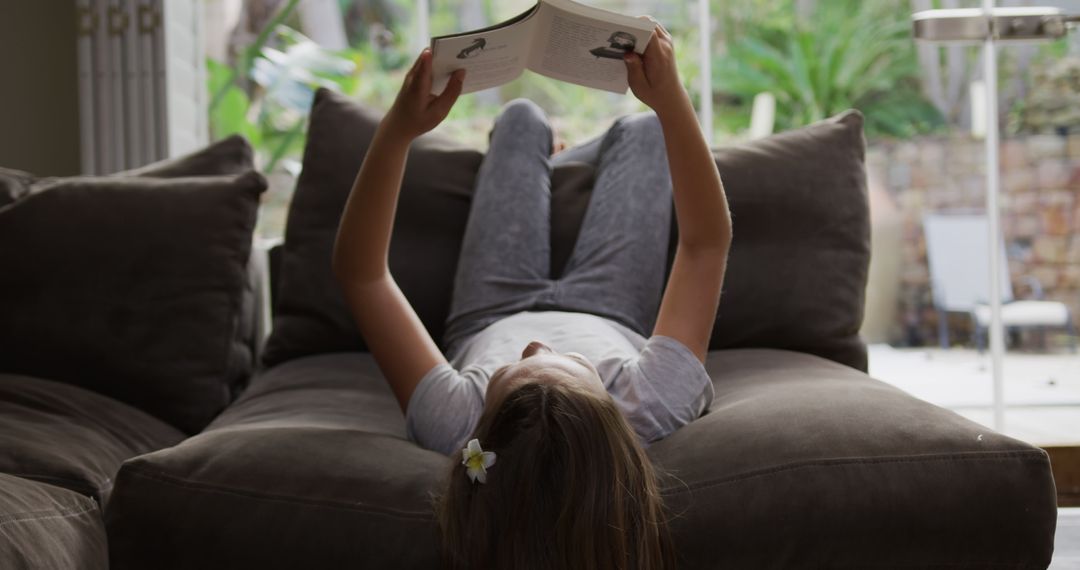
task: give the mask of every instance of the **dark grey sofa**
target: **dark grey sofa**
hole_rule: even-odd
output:
[[[245,140],[233,136],[190,155],[110,177],[41,178],[28,173],[0,168],[0,365],[0,569],[95,569],[108,567],[103,510],[115,488],[115,478],[123,460],[174,445],[205,427],[235,396],[253,371],[256,335],[254,266],[250,267],[251,233],[264,180],[252,171],[252,150]]]
[[[870,249],[860,117],[852,111],[804,129],[716,152],[734,216],[735,240],[707,367],[717,394],[709,413],[648,450],[664,474],[662,482],[681,568],[1044,568],[1050,563],[1056,514],[1054,485],[1046,453],[1032,445],[1005,437],[866,376],[866,351],[857,337]],[[262,368],[208,426],[118,454],[123,461],[104,510],[112,568],[428,568],[438,566],[436,530],[429,505],[450,460],[406,441],[403,418],[347,313],[330,276],[329,256],[339,214],[379,115],[332,93],[320,91],[313,108],[304,168],[290,212],[286,238],[274,276],[274,330],[265,348]],[[391,269],[433,336],[439,339],[480,153],[433,135],[416,142],[411,150],[391,251]],[[558,273],[570,252],[591,188],[595,146],[590,142],[558,156],[553,182],[552,270]]]
[[[1045,568],[1049,562],[1054,524],[1054,495],[1045,454],[1029,445],[992,433],[954,414],[914,399],[855,370],[811,355],[771,349],[732,349],[711,353],[708,363],[718,398],[709,414],[649,449],[650,457],[667,472],[664,489],[682,568]],[[406,442],[402,417],[369,354],[336,353],[294,359],[256,378],[249,390],[204,432],[175,447],[129,460],[122,468],[107,520],[114,568],[242,568],[432,568],[438,563],[430,497],[447,468],[447,458]]]
[[[102,570],[108,569],[108,556],[105,530],[98,503],[89,497],[60,487],[0,473],[0,565],[7,570],[63,569]]]

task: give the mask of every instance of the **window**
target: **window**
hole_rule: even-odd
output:
[[[239,131],[255,145],[261,166],[272,181],[257,231],[267,237],[283,234],[285,210],[299,169],[304,140],[305,117],[315,89],[322,85],[345,92],[374,107],[389,107],[411,62],[428,37],[483,27],[509,18],[533,6],[533,0],[492,1],[404,0],[321,2],[242,2],[226,0],[206,0],[211,137],[220,138]],[[439,131],[483,149],[492,120],[502,104],[518,96],[536,100],[548,111],[559,137],[573,145],[603,131],[615,117],[645,109],[636,99],[550,80],[529,73],[505,86],[461,98]],[[697,49],[696,4],[633,0],[603,0],[591,4],[625,13],[651,14],[660,19],[677,38],[679,65],[687,85],[693,85],[703,65]],[[428,18],[419,17],[425,4]]]

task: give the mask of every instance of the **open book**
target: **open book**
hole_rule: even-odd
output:
[[[431,42],[433,71],[432,94],[441,93],[454,69],[466,68],[463,94],[504,84],[520,76],[525,69],[553,78],[585,86],[625,94],[628,86],[623,54],[631,50],[643,53],[655,25],[647,19],[632,17],[580,4],[570,0],[541,0],[531,9],[509,20],[484,29],[433,38]]]

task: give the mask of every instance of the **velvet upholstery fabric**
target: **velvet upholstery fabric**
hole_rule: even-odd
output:
[[[6,570],[70,569],[89,570],[108,570],[108,557],[105,531],[98,506],[93,499],[62,488],[8,475],[0,474],[0,566]]]
[[[551,237],[551,260],[550,267],[553,278],[560,278],[571,255],[586,212],[596,176],[595,163],[576,162],[564,159],[556,164],[552,172]]]
[[[711,352],[707,364],[717,394],[710,413],[647,450],[665,476],[662,485],[681,568],[989,568],[1045,568],[1051,557],[1056,512],[1054,487],[1047,454],[1031,445],[1005,437],[842,365],[798,352],[763,349],[737,349]],[[437,567],[439,556],[431,503],[453,459],[419,448],[405,439],[403,419],[370,354],[342,352],[293,360],[256,377],[248,391],[201,434],[177,446],[133,459],[123,465],[106,515],[113,569],[156,568]]]
[[[32,377],[0,373],[0,472],[63,487],[93,498],[101,505],[106,504],[121,463],[131,457],[173,445],[185,439],[181,432],[158,419],[115,400],[75,386]]]
[[[710,349],[745,347],[772,347],[810,353],[867,371],[866,349],[858,335],[862,320],[870,253],[870,223],[864,164],[863,116],[856,111],[847,111],[833,118],[806,127],[737,146],[718,148],[714,154],[728,194],[733,220],[733,238],[717,322],[710,341]]]
[[[857,111],[847,111],[832,118],[798,129],[745,143],[715,148],[713,152],[726,191],[733,220],[733,237],[721,301],[708,348],[770,347],[806,352],[867,371],[866,350],[857,333],[861,325],[870,252],[870,226],[864,162],[863,116]],[[569,256],[588,203],[601,142],[599,137],[556,155],[552,188],[552,272],[558,274]],[[673,221],[670,257],[674,257],[678,225]]]
[[[0,168],[0,208],[23,197],[28,194],[33,183],[36,178],[32,174],[22,171],[12,169]]]
[[[233,135],[185,155],[149,164],[142,167],[117,173],[112,176],[129,176],[171,178],[202,176],[242,174],[254,168],[253,151],[247,140],[238,135]],[[0,167],[0,208],[29,194],[33,186],[41,177],[22,171]]]
[[[866,351],[858,337],[869,258],[869,222],[863,158],[862,115],[853,110],[805,128],[714,152],[728,195],[734,222],[734,237],[721,304],[709,348],[772,347],[809,352],[865,371]],[[289,214],[276,297],[274,328],[263,359],[268,367],[303,355],[365,349],[331,274],[330,261],[338,222],[353,182],[381,115],[331,91],[318,91],[312,110],[304,166]],[[400,287],[437,343],[441,340],[474,181],[482,155],[432,134],[414,142],[408,159],[390,252],[390,267]],[[552,177],[552,274],[558,277],[570,254],[587,207],[595,175],[599,138],[556,155]]]
[[[404,419],[369,354],[344,353],[295,359],[256,377],[242,396],[200,434],[175,447],[128,461],[118,477],[117,491],[106,513],[113,570],[151,566],[165,570],[169,568],[434,568],[436,530],[430,512],[431,481],[445,468],[444,457],[404,441]]]
[[[1047,454],[1040,448],[998,433],[852,369],[809,355],[785,351],[744,349],[710,352],[705,367],[714,374],[716,395],[709,413],[648,450],[654,462],[671,473],[663,487],[680,556],[688,569],[714,567],[720,552],[727,568],[1045,568],[1050,562],[1056,518],[1056,491]]]
[[[232,135],[184,155],[152,163],[135,169],[119,172],[114,176],[127,176],[169,178],[176,178],[196,176],[229,175],[241,174],[255,169],[253,149],[245,138],[239,135]]]
[[[124,177],[46,179],[36,182],[28,195],[0,209],[0,243],[18,245],[0,249],[0,310],[5,316],[0,322],[0,371],[24,374],[73,384],[118,399],[192,434],[203,427],[226,406],[253,369],[251,347],[239,336],[245,295],[250,287],[247,268],[259,196],[267,184],[261,176],[251,171],[244,175],[172,179]]]
[[[327,89],[317,91],[311,113],[303,168],[289,210],[275,303],[273,328],[263,358],[267,366],[305,355],[327,352],[361,350],[365,347],[331,272],[331,258],[339,220],[351,187],[382,115]],[[440,339],[449,307],[454,272],[468,214],[473,182],[483,155],[438,135],[427,134],[414,142],[409,152],[389,254],[389,264],[397,282],[434,338]]]

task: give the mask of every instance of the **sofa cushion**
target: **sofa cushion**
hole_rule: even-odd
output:
[[[125,177],[51,179],[37,182],[29,195],[0,209],[0,243],[19,245],[0,249],[0,346],[0,371],[25,374],[74,384],[128,403],[191,433],[203,428],[231,399],[253,368],[251,349],[237,333],[249,280],[246,272],[259,197],[267,184],[260,175],[253,172],[237,176],[166,179]]]
[[[10,570],[63,569],[104,570],[109,567],[106,535],[98,506],[92,499],[65,489],[0,473],[0,568]]]
[[[0,374],[0,472],[40,481],[69,489],[94,498],[102,505],[106,503],[121,463],[128,458],[176,444],[184,438],[183,434],[164,422],[120,402],[75,386],[21,375]]]
[[[1056,498],[1047,457],[1041,450],[993,432],[846,367],[813,356],[787,351],[742,349],[711,353],[707,365],[717,391],[712,412],[648,449],[656,464],[668,474],[663,482],[676,548],[685,568],[795,568],[892,566],[906,568],[1045,567],[1051,556]],[[264,568],[351,567],[432,568],[438,563],[431,499],[453,460],[406,441],[402,416],[370,355],[341,353],[293,360],[256,377],[248,391],[203,433],[175,447],[132,459],[123,466],[106,517],[115,568],[227,568],[244,562]]]
[[[648,450],[652,459],[671,474],[663,489],[680,555],[689,568],[710,568],[721,551],[730,567],[763,568],[879,567],[902,568],[1045,568],[1052,555],[1057,499],[1048,457],[1041,449],[998,433],[852,369],[810,355],[776,350],[732,350],[709,353],[707,368],[714,376],[715,397],[709,413]]]
[[[770,347],[803,351],[866,370],[866,351],[858,337],[869,257],[869,221],[863,162],[862,115],[853,110],[799,130],[715,151],[734,217],[734,238],[723,295],[709,348]],[[263,361],[269,366],[304,355],[365,349],[331,274],[331,253],[341,212],[381,115],[331,91],[318,91],[311,114],[303,170],[290,209],[275,307],[274,326]],[[390,267],[399,285],[436,341],[441,340],[475,176],[483,155],[434,135],[419,138],[410,150],[389,256]],[[572,250],[594,183],[599,141],[595,139],[555,156],[552,186],[552,272],[557,278]]]
[[[132,170],[119,172],[114,176],[129,176],[174,178],[196,176],[226,175],[241,174],[254,168],[252,146],[240,135],[233,135],[186,155],[160,161]],[[29,194],[32,187],[40,178],[31,173],[10,169],[0,168],[0,207],[8,204]]]
[[[446,458],[405,441],[404,420],[369,354],[345,353],[295,359],[256,377],[245,393],[202,433],[173,448],[132,459],[123,466],[106,517],[114,570],[130,568],[349,568],[435,568],[435,528],[429,508],[431,484],[446,465]]]
[[[734,232],[721,303],[709,348],[766,347],[787,349],[813,354],[867,371],[866,348],[857,334],[861,326],[870,254],[870,218],[864,164],[863,116],[856,111],[849,111],[813,125],[738,146],[717,149],[714,154],[729,195]]]
[[[311,112],[303,168],[288,213],[281,271],[274,307],[273,328],[262,360],[270,365],[301,356],[329,352],[363,350],[364,344],[331,273],[331,257],[339,220],[355,178],[382,114],[323,88],[317,92]],[[410,147],[389,254],[389,264],[397,282],[434,338],[441,338],[449,305],[457,258],[468,214],[473,182],[483,155],[438,135],[428,134],[417,139]]]
[[[720,305],[708,348],[770,347],[811,353],[864,371],[868,370],[865,346],[859,337],[870,253],[870,225],[864,163],[863,116],[852,110],[803,128],[736,145],[716,148],[713,152],[726,191],[733,220],[733,238]],[[594,177],[574,169],[592,170],[599,160],[600,139],[594,139],[555,156],[556,171],[552,186],[552,271],[558,271],[568,258],[585,212]],[[677,242],[677,226],[674,222],[670,256]]]
[[[182,156],[166,159],[137,168],[116,173],[115,176],[133,176],[144,177],[177,178],[196,176],[233,175],[241,174],[255,169],[253,149],[245,138],[239,135],[232,135]]]
[[[36,177],[29,173],[17,170],[4,168],[0,168],[0,207],[7,205],[27,195]]]

